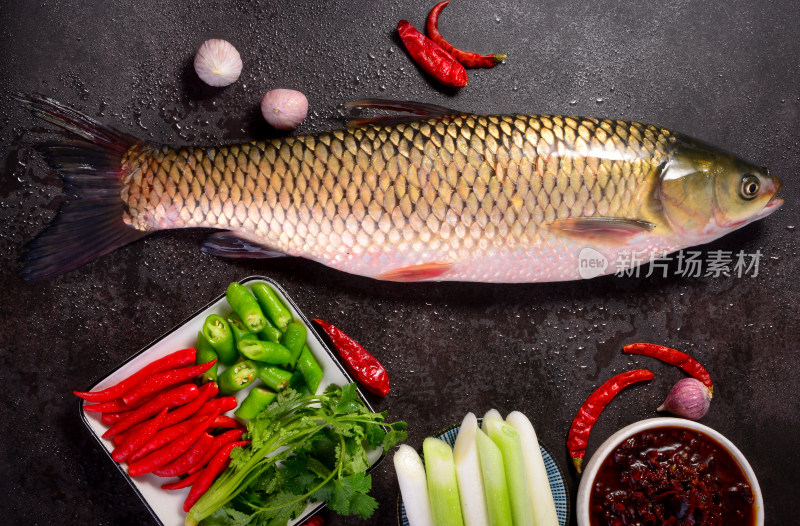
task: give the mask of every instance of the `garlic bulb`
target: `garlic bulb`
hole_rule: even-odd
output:
[[[197,51],[194,62],[195,69],[200,79],[210,86],[221,87],[230,85],[239,78],[242,68],[242,60],[236,48],[227,41],[220,39],[211,39],[204,42]]]
[[[670,412],[678,416],[692,420],[697,420],[703,417],[708,411],[710,404],[711,394],[708,388],[701,382],[693,378],[684,378],[676,383],[668,395],[665,401],[657,410]]]
[[[268,123],[277,129],[284,130],[290,130],[295,128],[304,120],[307,115],[308,109],[308,101],[305,95],[299,91],[287,89],[274,89],[266,93],[262,99],[261,104],[261,110],[264,117]]]

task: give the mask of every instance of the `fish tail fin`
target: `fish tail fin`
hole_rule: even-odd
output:
[[[102,124],[75,110],[46,97],[18,95],[13,97],[30,109],[34,115],[77,135],[79,139],[45,143],[38,147],[44,154],[49,164],[61,174],[65,193],[70,199],[62,204],[56,217],[48,227],[28,244],[21,272],[23,279],[32,281],[52,278],[76,268],[146,235],[123,222],[124,204],[121,197],[122,178],[131,170],[123,164],[123,159],[132,146],[144,144],[141,140]]]

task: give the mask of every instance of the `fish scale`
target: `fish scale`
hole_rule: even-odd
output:
[[[346,270],[364,266],[354,260],[365,256],[373,274],[397,265],[422,263],[426,260],[467,262],[480,252],[487,256],[502,251],[526,250],[549,241],[557,246],[562,241],[546,227],[557,219],[600,216],[642,218],[644,196],[652,190],[654,170],[667,156],[670,131],[643,124],[590,118],[519,116],[455,116],[380,127],[373,126],[229,146],[200,148],[132,147],[124,161],[130,172],[123,182],[122,198],[126,205],[125,222],[140,231],[185,227],[227,228],[286,253],[326,261]],[[607,159],[610,152],[619,158]]]

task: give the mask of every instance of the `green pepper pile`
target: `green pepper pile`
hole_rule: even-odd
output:
[[[237,417],[249,420],[265,409],[275,398],[279,392],[291,386],[295,390],[307,390],[312,394],[317,392],[324,373],[306,344],[307,330],[304,324],[294,321],[292,314],[268,285],[264,283],[254,283],[250,289],[235,281],[229,285],[226,291],[226,299],[233,310],[227,318],[214,314],[207,317],[198,335],[197,350],[197,363],[206,363],[216,359],[228,367],[219,373],[216,364],[203,375],[202,381],[216,381],[222,394],[230,395],[252,385],[258,378],[265,386],[252,389],[235,413]]]

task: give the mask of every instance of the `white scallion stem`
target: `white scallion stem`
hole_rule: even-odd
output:
[[[503,457],[514,526],[533,526],[533,514],[530,501],[521,444],[519,435],[514,428],[501,421],[490,419],[484,422],[488,430],[487,434],[498,447]]]
[[[533,510],[535,526],[559,526],[558,518],[546,470],[536,434],[533,425],[525,415],[517,411],[508,414],[506,421],[511,426],[519,433],[527,477],[529,497]]]
[[[428,489],[435,526],[463,526],[460,500],[452,449],[449,444],[439,439],[429,437],[423,441],[423,450],[427,479]]]
[[[402,444],[394,455],[393,460],[406,513],[410,526],[435,526],[433,518],[428,490],[425,470],[422,460],[416,451],[410,446]]]
[[[481,428],[486,434],[488,431],[488,421],[494,421],[505,422],[501,414],[498,410],[494,409],[490,409],[484,414]]]
[[[477,428],[475,436],[483,480],[490,526],[507,526],[512,524],[512,517],[509,497],[502,454],[493,441],[481,430]]]
[[[465,526],[488,526],[489,522],[483,480],[475,438],[478,428],[476,416],[470,412],[463,418],[454,446],[453,453],[460,496],[461,505]]]

